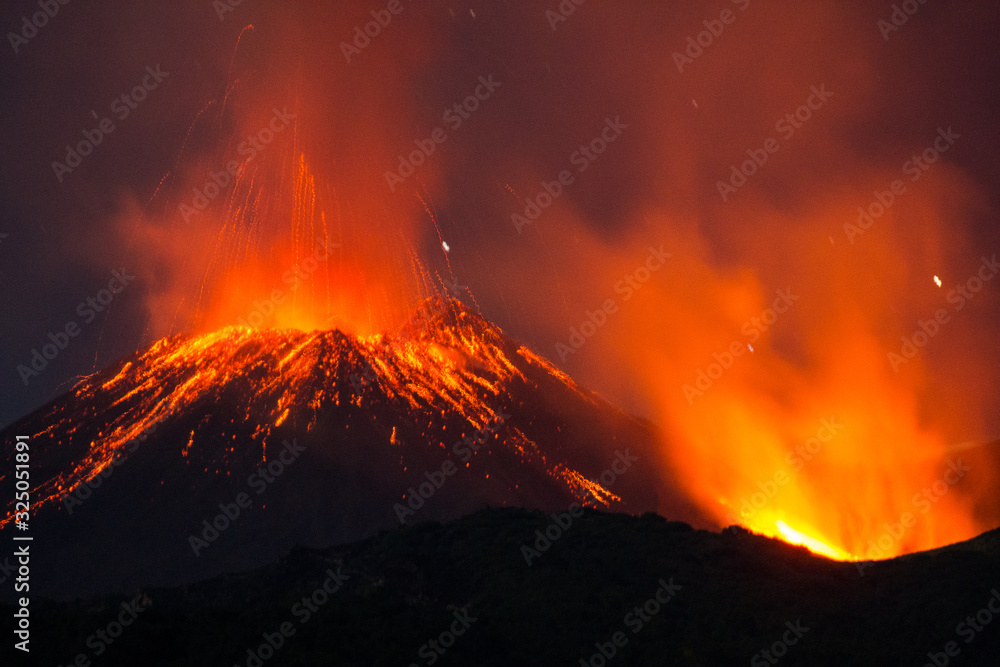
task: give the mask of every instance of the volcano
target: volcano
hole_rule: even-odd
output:
[[[652,511],[697,524],[706,523],[695,507],[660,483],[654,427],[615,409],[456,299],[431,297],[395,333],[359,338],[338,331],[258,330],[233,326],[207,335],[169,337],[79,382],[71,391],[7,428],[4,437],[30,436],[32,472],[33,591],[57,599],[129,590],[148,585],[176,585],[267,564],[296,546],[321,547],[355,540],[410,522],[453,519],[482,508],[512,506],[564,513],[573,505],[630,513]],[[7,506],[2,526],[12,528],[14,506]]]

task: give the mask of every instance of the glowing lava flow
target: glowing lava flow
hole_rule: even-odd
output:
[[[778,532],[783,539],[791,544],[804,546],[812,552],[838,560],[854,560],[853,556],[847,553],[834,548],[823,542],[791,527],[782,520],[777,520],[774,524]]]
[[[44,416],[45,429],[33,437],[46,437],[57,450],[71,451],[74,467],[57,473],[32,490],[40,505],[59,502],[67,493],[123,462],[136,447],[128,446],[145,431],[170,428],[177,422],[188,424],[175,445],[187,464],[212,475],[228,475],[233,461],[256,457],[266,462],[282,425],[305,433],[330,426],[330,415],[356,415],[385,435],[385,442],[398,447],[400,430],[406,431],[403,440],[446,450],[446,439],[482,436],[516,460],[536,462],[584,505],[607,508],[621,499],[597,481],[548,456],[519,426],[504,421],[504,411],[510,409],[512,388],[547,376],[593,407],[596,401],[545,361],[507,338],[497,327],[455,301],[432,298],[397,334],[354,337],[340,331],[256,330],[232,326],[206,335],[163,339],[116,368],[87,377],[74,387],[69,397]],[[96,430],[80,437],[81,421]],[[489,425],[504,423],[503,435]],[[0,523],[0,527],[14,518],[12,512]],[[349,419],[339,428],[350,429]]]

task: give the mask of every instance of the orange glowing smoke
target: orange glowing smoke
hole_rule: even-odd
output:
[[[277,140],[267,153],[244,163],[223,196],[189,225],[160,226],[138,215],[123,222],[130,233],[138,233],[157,254],[137,264],[153,290],[148,299],[152,335],[158,337],[179,333],[210,333],[227,326],[241,326],[256,329],[295,329],[303,331],[339,329],[346,333],[365,336],[393,329],[427,289],[428,278],[405,233],[405,225],[388,233],[379,228],[385,217],[360,220],[356,214],[346,215],[341,208],[356,204],[356,195],[349,203],[342,202],[337,189],[317,178],[304,153],[291,141],[281,146]]]
[[[522,307],[553,343],[542,351],[558,359],[554,346],[611,299],[616,310],[584,344],[559,363],[582,384],[629,401],[627,408],[646,415],[664,428],[664,479],[683,488],[721,527],[733,523],[839,558],[884,558],[963,540],[1000,525],[995,464],[950,451],[949,444],[981,436],[996,376],[976,354],[996,346],[978,327],[990,305],[955,313],[945,299],[950,285],[975,271],[984,248],[969,247],[966,229],[988,212],[986,192],[947,155],[916,180],[902,168],[934,140],[936,123],[952,122],[926,98],[885,95],[885,80],[908,81],[912,91],[941,72],[922,65],[904,47],[887,70],[883,44],[849,28],[868,19],[843,3],[821,2],[794,14],[757,2],[741,18],[755,29],[725,34],[726,44],[678,73],[673,56],[688,34],[655,24],[635,55],[604,33],[601,20],[628,26],[630,38],[645,31],[640,22],[601,11],[579,19],[602,54],[594,71],[615,73],[614,81],[593,77],[623,96],[644,90],[641,104],[619,106],[632,134],[585,174],[508,248],[490,248],[490,270],[522,285]],[[898,374],[886,357],[941,307],[953,318]],[[615,283],[641,265],[647,246],[663,244],[674,257],[628,300],[615,291]],[[769,137],[781,148],[724,202],[716,186]],[[775,123],[805,100],[814,84],[825,84],[834,97],[788,140]],[[861,236],[845,235],[844,226],[898,179],[907,189]],[[553,166],[540,163],[504,180],[517,192],[554,177]],[[772,319],[778,290],[789,290],[800,298]],[[703,6],[669,16],[694,31]],[[585,127],[560,135],[566,146],[587,138]],[[881,130],[869,130],[890,118],[898,130],[885,142]],[[825,419],[839,425],[832,437],[818,439]],[[939,290],[928,277],[951,275]]]
[[[226,92],[206,101],[192,117],[176,161],[154,194],[154,207],[141,202],[116,219],[116,236],[129,239],[128,257],[149,289],[147,341],[178,333],[210,333],[223,327],[292,328],[304,331],[338,329],[358,336],[393,330],[438,280],[429,277],[415,251],[423,239],[425,218],[417,210],[417,178],[391,198],[382,177],[386,164],[409,139],[411,107],[403,101],[411,68],[420,67],[430,55],[424,31],[408,31],[386,48],[366,53],[365,67],[332,67],[330,62],[343,59],[336,42],[315,26],[339,24],[346,9],[308,4],[291,9],[263,10],[269,19],[244,28],[219,57],[225,81],[211,81]],[[437,164],[422,167],[419,187],[435,184]]]
[[[527,149],[531,122],[476,118],[490,136],[514,127],[521,142],[472,141],[449,143],[406,185],[480,225],[459,243],[438,239],[448,258],[496,284],[493,316],[505,309],[523,318],[521,335],[538,342],[568,340],[568,330],[613,298],[617,310],[562,367],[583,384],[619,398],[663,427],[664,479],[682,486],[721,527],[734,522],[836,558],[880,558],[940,546],[1000,525],[993,467],[967,465],[947,447],[976,430],[989,403],[991,376],[974,355],[984,342],[967,308],[897,374],[885,358],[917,324],[943,306],[950,279],[934,288],[926,276],[951,274],[980,249],[964,248],[962,225],[977,216],[985,219],[982,191],[944,156],[862,233],[844,236],[842,226],[896,180],[910,177],[900,167],[935,136],[922,100],[907,99],[904,114],[885,93],[885,80],[915,91],[930,79],[920,57],[901,58],[906,67],[885,71],[883,41],[855,28],[869,22],[862,10],[821,1],[795,12],[757,2],[745,15],[748,29],[725,33],[725,43],[679,74],[671,53],[704,18],[694,5],[663,25],[616,6],[577,16],[574,29],[588,35],[587,52],[568,50],[564,70],[581,76],[581,90],[609,92],[579,100],[580,111],[549,118],[536,138],[552,139],[558,157],[588,137],[613,100],[630,132],[518,237],[504,216],[524,207],[515,193],[495,209],[465,206],[493,185],[519,190],[553,180],[553,162]],[[336,127],[313,163],[296,138],[245,167],[225,206],[185,235],[183,244],[154,239],[173,251],[174,280],[196,279],[150,298],[155,332],[207,331],[242,322],[259,327],[332,328],[365,334],[392,329],[387,321],[416,301],[406,284],[423,275],[413,239],[400,232],[425,215],[387,197],[381,175],[403,146],[438,121],[436,117],[412,118],[427,100],[401,96],[428,71],[474,57],[414,31],[365,54],[366,66],[317,71],[299,94],[337,100],[315,124]],[[715,182],[770,137],[781,137],[780,148],[736,194],[720,202]],[[663,244],[674,257],[626,301],[614,285],[643,261],[647,247]],[[816,116],[786,140],[774,125],[821,83],[834,95]],[[890,118],[899,129],[874,150],[865,140]],[[512,47],[511,58],[529,70],[538,65],[537,51]],[[316,33],[313,48],[337,50],[325,34]],[[776,312],[779,289],[799,297]],[[622,33],[644,48],[620,48]],[[524,92],[547,100],[548,85]],[[194,324],[174,322],[194,311]],[[537,352],[557,358],[550,346]]]
[[[219,229],[214,251],[203,281],[199,328],[207,331],[233,324],[255,328],[293,328],[305,331],[338,328],[346,332],[362,335],[374,333],[371,320],[367,316],[371,304],[367,296],[366,271],[344,261],[343,248],[335,232],[329,228],[325,211],[318,200],[316,182],[303,153],[298,153],[293,174],[286,184],[271,174],[254,172],[256,186],[247,174],[241,174],[234,188],[235,196]]]
[[[577,354],[592,375],[576,376],[585,384],[605,385],[608,377],[634,377],[650,411],[665,429],[664,455],[667,479],[675,479],[721,527],[736,523],[836,559],[881,559],[967,539],[995,526],[999,517],[990,508],[992,471],[949,451],[947,432],[961,433],[961,420],[924,389],[929,383],[923,357],[896,374],[885,356],[910,324],[894,319],[897,295],[908,293],[903,271],[886,276],[885,267],[902,264],[891,238],[872,236],[862,248],[835,247],[815,231],[838,221],[835,211],[819,210],[809,225],[771,213],[771,224],[781,231],[760,264],[782,281],[765,288],[757,274],[740,268],[719,269],[704,259],[696,232],[678,232],[684,223],[654,217],[620,250],[567,223],[580,242],[572,248],[576,257],[587,256],[596,273],[580,287],[583,303],[591,306],[617,294],[613,287],[623,274],[641,265],[649,239],[662,240],[674,257],[628,301],[618,298],[616,312]],[[921,298],[915,312],[932,313],[944,298],[936,288]],[[938,383],[975,406],[977,398],[957,384]],[[938,335],[960,345],[964,333],[957,326]],[[564,224],[554,216],[546,221],[553,226]],[[566,338],[565,328],[552,337]]]

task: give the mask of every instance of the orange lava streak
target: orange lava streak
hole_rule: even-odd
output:
[[[529,381],[518,366],[549,367],[522,348],[512,349],[498,329],[452,302],[429,300],[416,320],[405,326],[399,334],[359,338],[336,331],[303,332],[293,329],[255,331],[244,327],[228,327],[208,334],[161,340],[123,365],[110,379],[98,374],[82,381],[73,389],[78,404],[120,406],[96,418],[110,420],[72,470],[45,481],[31,492],[40,504],[55,503],[79,485],[95,478],[119,457],[128,457],[135,439],[177,415],[197,414],[214,403],[229,384],[254,377],[255,391],[227,395],[231,408],[257,426],[251,442],[231,444],[222,454],[223,461],[238,447],[260,447],[265,460],[264,441],[273,428],[288,422],[311,430],[323,404],[351,402],[360,407],[371,401],[402,401],[417,414],[456,417],[490,437],[490,424],[503,423],[502,409],[512,383]],[[599,507],[621,499],[596,482],[556,465],[550,473],[565,478],[581,501]],[[190,460],[213,441],[237,438],[216,426],[200,439],[200,425],[178,446],[184,459]],[[507,431],[507,446],[524,457],[545,460],[537,445],[512,425]],[[47,433],[72,435],[78,415],[54,414]],[[0,525],[12,520],[12,513]]]
[[[774,525],[781,537],[789,543],[804,546],[814,553],[827,556],[834,559],[843,560],[851,559],[851,555],[834,548],[822,541],[795,529],[790,526],[782,520],[777,520]]]

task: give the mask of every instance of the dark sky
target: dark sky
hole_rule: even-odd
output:
[[[342,247],[335,276],[372,296],[367,320],[388,327],[416,302],[415,269],[468,286],[468,295],[487,317],[623,408],[649,416],[683,435],[695,427],[676,413],[687,401],[683,390],[733,341],[750,342],[743,328],[786,288],[802,299],[753,343],[761,354],[719,382],[721,391],[799,416],[854,399],[902,411],[913,428],[937,431],[948,443],[1000,436],[996,387],[999,280],[986,283],[960,310],[946,297],[1000,250],[997,228],[1000,134],[996,123],[1000,5],[989,1],[926,2],[896,30],[886,30],[893,6],[883,2],[587,2],[557,22],[557,0],[502,2],[401,0],[399,14],[385,14],[386,3],[245,2],[223,13],[210,0],[70,2],[35,30],[22,22],[39,11],[36,1],[11,0],[0,9],[3,160],[0,164],[0,422],[7,424],[70,388],[75,380],[168,334],[236,322],[233,313],[250,312],[252,297],[230,308],[207,304],[202,289],[212,258],[248,239],[235,266],[253,265],[254,285],[280,284],[283,263],[269,252],[293,228],[279,211],[294,175],[295,156],[306,156],[326,219]],[[227,194],[185,222],[180,207],[232,160],[246,159],[245,137],[258,133],[283,109],[296,119],[252,160],[257,217],[235,232],[227,231]],[[439,127],[447,137],[414,173],[390,190],[385,174]],[[915,357],[894,368],[890,355],[942,308],[950,315]],[[71,323],[80,331],[26,384],[19,369]],[[569,174],[555,202],[519,231],[512,219],[564,172]],[[863,234],[843,228],[898,182],[905,188]],[[135,278],[98,314],[78,305],[101,294],[119,266]],[[373,16],[392,19],[347,61],[343,45]],[[444,112],[491,78],[497,83],[460,123]],[[70,173],[53,169],[86,134],[102,140]],[[595,317],[603,323],[578,351],[560,355],[574,328]],[[926,170],[905,165],[950,130],[952,139]],[[756,157],[745,185],[720,192],[733,167]],[[672,255],[662,268],[643,274],[650,247]],[[128,108],[114,101],[146,80],[149,88]],[[579,151],[603,135],[611,140],[599,156]],[[629,293],[618,282],[628,275],[649,281]],[[616,312],[590,316],[610,299]]]

